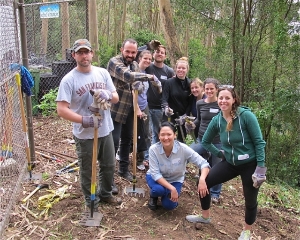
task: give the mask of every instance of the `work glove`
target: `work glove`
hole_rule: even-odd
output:
[[[147,114],[144,112],[142,112],[141,120],[142,119],[144,121],[148,120],[147,119]]]
[[[169,118],[170,117],[174,114],[172,109],[170,107],[166,106],[164,110],[165,115]]]
[[[193,132],[193,131],[196,127],[197,126],[193,123],[195,122],[189,121],[191,122],[185,122],[185,128],[188,134],[192,132]]]
[[[88,128],[92,127],[94,128],[98,128],[102,126],[103,119],[101,115],[95,115],[93,114],[89,116],[82,116],[82,124],[83,128]]]
[[[161,41],[156,40],[152,40],[149,42],[149,46],[151,50],[155,50],[161,45],[163,45],[159,42]]]
[[[252,176],[253,183],[253,187],[258,188],[261,186],[264,181],[266,181],[266,174],[265,176],[267,169],[266,167],[261,167],[257,166],[253,175]]]
[[[100,112],[99,111],[99,109],[104,110],[106,110],[111,107],[111,105],[110,101],[112,98],[112,93],[108,90],[102,89],[98,89],[96,90],[90,90],[90,91],[93,96],[93,103],[89,108],[92,113]]]
[[[153,81],[151,81],[152,85],[157,88],[158,93],[162,93],[162,85],[158,78],[154,75],[153,76]]]
[[[97,103],[101,103],[105,101],[110,101],[112,98],[112,94],[109,90],[101,89],[98,89],[94,90],[90,90],[94,92],[93,96],[95,100]]]
[[[185,114],[181,116],[178,117],[180,118],[176,118],[175,121],[178,125],[184,125],[185,123],[186,114]]]
[[[132,89],[134,90],[138,90],[138,93],[141,94],[144,90],[144,84],[140,81],[136,81],[132,83]]]

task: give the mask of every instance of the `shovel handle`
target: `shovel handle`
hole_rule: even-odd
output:
[[[39,186],[35,188],[27,197],[22,200],[23,204],[24,203],[32,196],[40,189],[40,186]]]

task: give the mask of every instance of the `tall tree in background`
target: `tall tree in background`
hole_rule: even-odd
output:
[[[176,60],[182,57],[182,51],[181,51],[179,43],[177,39],[176,30],[173,19],[172,10],[170,0],[158,0],[159,7],[160,13],[160,17],[165,38],[169,52],[170,61],[172,66],[175,66]]]

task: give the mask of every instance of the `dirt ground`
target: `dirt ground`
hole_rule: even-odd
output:
[[[167,211],[161,208],[156,211],[149,210],[147,206],[149,191],[145,181],[145,172],[137,171],[137,181],[136,187],[145,189],[145,198],[133,196],[123,195],[122,191],[126,186],[130,186],[129,182],[120,178],[115,173],[115,180],[120,191],[118,195],[123,201],[122,205],[115,207],[101,203],[99,209],[103,215],[100,227],[86,227],[79,224],[85,210],[83,196],[80,189],[78,172],[69,173],[55,176],[56,171],[76,160],[75,147],[68,141],[72,139],[71,124],[58,118],[34,118],[35,150],[51,156],[56,156],[61,162],[45,158],[38,154],[36,155],[37,161],[33,173],[43,173],[44,179],[40,182],[49,184],[52,191],[67,185],[66,197],[54,204],[47,214],[39,218],[32,215],[42,213],[38,208],[38,198],[49,193],[44,189],[40,190],[25,204],[25,208],[21,206],[21,200],[29,194],[35,187],[32,183],[24,182],[22,186],[18,201],[11,215],[10,222],[6,230],[4,239],[28,239],[32,240],[51,239],[72,239],[76,240],[95,239],[180,239],[226,239],[237,239],[241,231],[244,215],[243,199],[240,180],[238,178],[224,184],[222,191],[222,201],[220,205],[212,205],[212,224],[191,224],[185,220],[185,215],[200,213],[200,204],[196,192],[195,181],[196,169],[192,166],[188,166],[188,171],[179,201],[179,207],[172,211]],[[256,223],[254,224],[252,238],[257,240],[266,239],[270,240],[281,239],[300,239],[300,228],[299,213],[288,211],[282,206],[276,209],[270,208],[259,208]]]

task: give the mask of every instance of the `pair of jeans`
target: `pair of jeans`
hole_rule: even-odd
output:
[[[159,142],[159,129],[162,121],[163,115],[163,110],[161,109],[149,109],[149,122],[152,136],[151,143],[154,144],[158,142]]]
[[[117,122],[113,120],[114,128],[112,132],[115,151],[116,154],[118,150],[119,147],[119,155],[120,159],[119,166],[119,173],[123,174],[129,171],[128,167],[130,162],[129,157],[131,145],[133,134],[133,119],[134,115],[133,106],[131,106],[128,113],[126,121],[124,124]]]
[[[236,166],[229,163],[225,160],[223,160],[212,168],[206,178],[206,183],[208,188],[216,185],[230,180],[238,176],[241,176],[244,197],[245,199],[245,221],[248,225],[252,225],[256,221],[257,207],[258,204],[257,199],[259,188],[253,187],[252,175],[255,171],[257,164],[256,160],[248,163]],[[202,198],[199,196],[201,204],[202,210],[207,210],[210,208],[211,200],[211,195],[209,194]]]
[[[202,145],[201,143],[201,139],[199,138],[197,138],[197,143],[194,142],[189,146],[200,155],[204,155],[207,151]],[[220,196],[222,186],[222,184],[218,184],[210,188],[210,191],[211,197],[217,198],[221,197]],[[212,155],[211,156],[211,161],[209,161],[211,167],[214,167],[217,163],[221,162],[221,159],[216,156]],[[222,146],[219,142],[219,144],[214,144],[215,147],[219,149],[221,149],[221,145]]]
[[[97,190],[95,198],[95,207],[97,207],[99,202],[99,197],[106,198],[112,196],[112,188],[115,165],[114,145],[112,136],[111,132],[109,135],[104,137],[98,138],[98,153],[97,158],[99,165],[99,177],[97,186]],[[76,151],[78,157],[80,170],[80,180],[81,188],[83,192],[87,206],[91,205],[90,204],[91,196],[91,181],[92,169],[93,147],[94,139],[79,139],[73,135],[75,141]]]
[[[150,191],[150,197],[161,197],[161,201],[163,208],[168,209],[166,210],[171,210],[177,207],[178,206],[178,202],[174,202],[170,200],[169,196],[170,192],[170,190],[161,185],[155,181],[153,179],[150,174],[146,174],[146,180],[148,185],[151,190]],[[175,187],[178,193],[178,195],[180,195],[182,186],[182,183],[178,182],[169,183]]]

